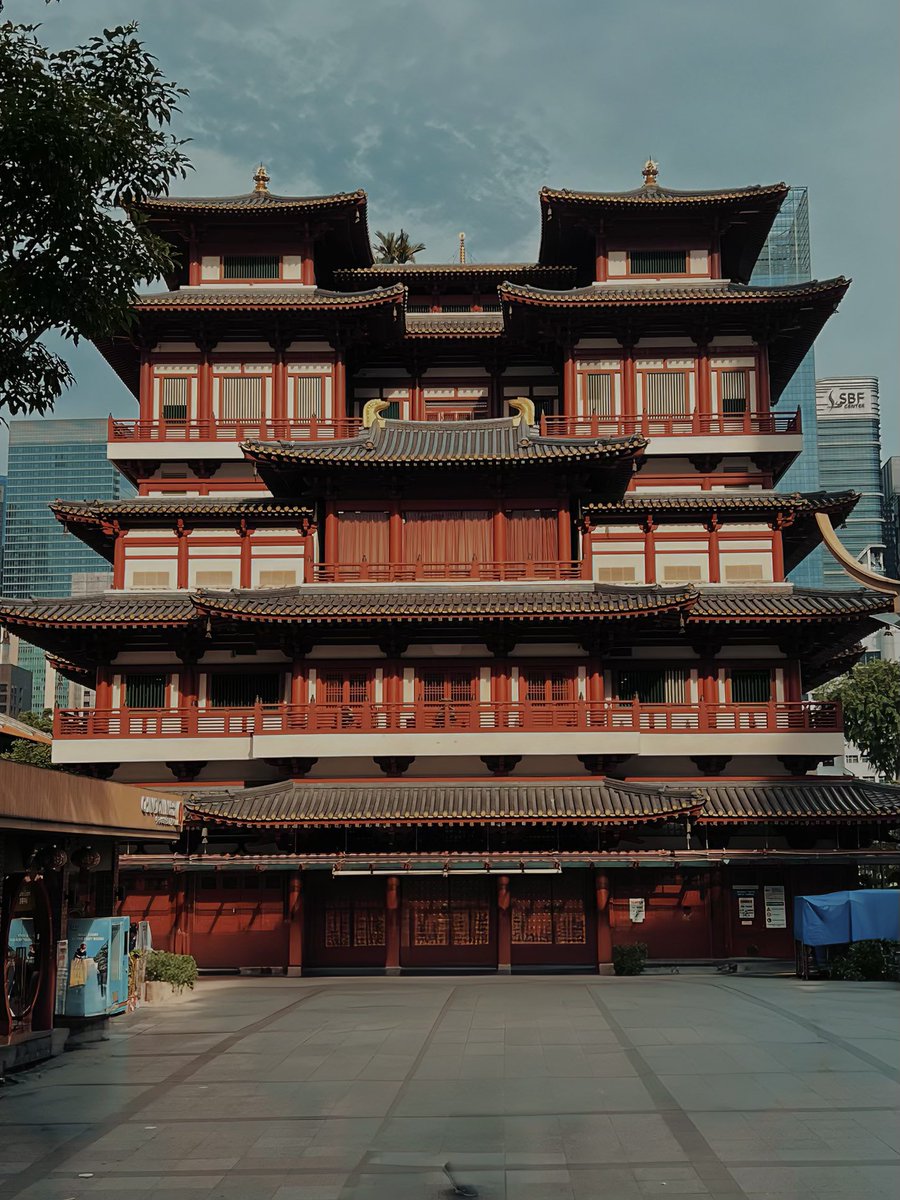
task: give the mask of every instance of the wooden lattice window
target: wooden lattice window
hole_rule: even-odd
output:
[[[617,696],[623,700],[631,700],[636,696],[639,702],[645,704],[684,703],[685,699],[687,678],[685,669],[658,669],[637,668],[616,671],[616,684]]]
[[[584,414],[608,417],[612,415],[613,376],[608,372],[592,372],[582,372]]]
[[[743,415],[747,408],[748,402],[748,386],[747,371],[740,369],[724,370],[719,373],[721,397],[721,408],[723,415]]]
[[[460,703],[468,703],[474,696],[474,682],[469,672],[425,672],[419,676],[419,684],[421,699],[427,703],[455,702]]]
[[[658,417],[687,415],[687,374],[683,371],[654,371],[644,373],[644,402],[645,412],[649,415]]]
[[[732,669],[730,673],[731,697],[733,703],[768,703],[771,698],[771,671],[762,669]]]
[[[369,699],[370,676],[365,672],[343,672],[329,671],[320,673],[319,680],[322,703],[333,705],[365,704]]]
[[[283,683],[281,674],[270,672],[261,673],[247,672],[214,672],[209,675],[208,692],[208,702],[211,707],[241,708],[252,707],[257,703],[272,704],[280,702],[283,698]]]
[[[280,260],[278,255],[224,255],[222,261],[222,273],[223,279],[233,280],[280,279]]]
[[[262,414],[262,391],[263,380],[261,376],[232,376],[222,375],[220,379],[220,416],[222,420],[242,423],[260,421]]]
[[[520,672],[520,698],[522,702],[533,704],[548,704],[565,702],[571,699],[574,681],[568,673],[548,668],[530,668]]]
[[[526,879],[518,882],[518,889],[512,898],[511,911],[512,943],[522,945],[585,945],[587,940],[587,921],[581,883],[577,878],[570,880],[564,875],[554,879]]]
[[[127,674],[124,679],[125,706],[129,708],[161,708],[165,706],[168,677],[164,674]]]
[[[297,375],[296,380],[296,418],[300,420],[309,420],[315,418],[320,418],[323,414],[323,377],[315,375]]]
[[[161,381],[161,416],[164,421],[176,423],[188,420],[190,385],[190,378],[182,376],[163,377]]]
[[[630,274],[661,275],[687,274],[687,252],[683,250],[631,250],[629,254]]]

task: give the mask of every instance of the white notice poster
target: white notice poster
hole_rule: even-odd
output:
[[[765,885],[764,890],[765,920],[766,928],[786,928],[786,918],[785,895],[783,886],[773,886]]]
[[[642,898],[629,898],[629,912],[631,923],[643,923],[645,919],[645,900]]]
[[[747,919],[751,920],[755,918],[755,896],[738,896],[738,915],[741,920]]]

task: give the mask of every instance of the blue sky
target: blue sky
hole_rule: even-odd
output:
[[[371,229],[405,228],[428,248],[419,260],[452,261],[460,229],[475,260],[532,259],[537,249],[540,186],[619,190],[640,184],[640,166],[650,153],[660,162],[660,181],[674,187],[714,187],[783,180],[809,187],[815,276],[851,275],[852,291],[817,343],[818,374],[877,374],[881,380],[885,453],[900,452],[898,408],[898,137],[900,9],[895,0],[522,0],[65,0],[46,8],[39,0],[7,0],[6,18],[42,22],[46,40],[55,46],[74,45],[102,27],[138,19],[142,37],[166,74],[191,90],[175,130],[189,139],[195,173],[173,190],[197,195],[249,191],[254,164],[263,159],[278,193],[307,194],[364,187],[368,191]],[[91,347],[68,353],[79,382],[57,405],[58,416],[132,415],[135,403]]]

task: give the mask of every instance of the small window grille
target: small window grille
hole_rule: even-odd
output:
[[[659,275],[687,274],[687,252],[683,250],[634,250],[629,252],[630,274]]]
[[[135,570],[131,577],[132,587],[136,590],[163,590],[171,587],[171,574],[167,571],[143,571]]]
[[[280,258],[276,255],[225,255],[223,259],[223,278],[231,280],[247,280],[268,279],[277,280],[280,276]]]
[[[262,414],[262,378],[258,376],[244,376],[230,377],[224,376],[220,380],[221,392],[221,420],[242,423],[260,421]]]
[[[725,370],[720,373],[722,411],[724,415],[741,415],[747,410],[747,379],[746,372],[742,370]]]
[[[441,309],[442,313],[466,313],[471,311],[471,303],[466,303],[464,304],[442,304]]]
[[[665,582],[701,582],[704,578],[702,567],[697,564],[669,564],[663,566],[663,578]]]
[[[762,563],[734,563],[730,564],[726,561],[723,565],[724,581],[729,582],[749,582],[764,580],[764,571]]]
[[[168,377],[162,379],[162,417],[165,422],[182,422],[188,419],[188,405],[190,381],[187,377]]]
[[[293,570],[261,570],[259,576],[259,587],[274,588],[295,586],[297,582],[297,573]]]
[[[229,588],[233,586],[234,579],[233,572],[225,570],[206,570],[202,571],[197,571],[195,577],[196,587],[223,588]]]
[[[125,676],[125,706],[129,708],[160,708],[165,706],[165,697],[167,682],[167,676],[163,674],[130,674]]]
[[[617,696],[623,700],[630,700],[637,696],[639,702],[645,704],[684,703],[686,690],[686,672],[682,669],[653,670],[648,668],[617,671]]]
[[[421,314],[431,312],[431,305],[426,303],[416,303],[408,302],[406,308],[407,313],[412,314]]]
[[[211,707],[251,707],[257,703],[274,704],[282,700],[282,676],[276,673],[264,673],[223,672],[209,674],[208,702]]]
[[[731,687],[732,703],[768,703],[771,698],[771,673],[767,670],[742,669],[730,671]]]
[[[326,704],[362,704],[368,701],[369,676],[363,672],[352,672],[348,674],[327,672],[321,675],[323,699]]]
[[[523,697],[528,703],[544,703],[563,702],[569,699],[570,679],[563,673],[551,670],[529,670],[523,672],[521,677]]]
[[[612,413],[612,376],[608,373],[598,373],[591,372],[583,374],[583,378],[585,414],[609,417]]]
[[[610,583],[631,583],[636,581],[636,570],[634,566],[601,566],[595,569],[595,577],[597,582]]]
[[[450,701],[461,703],[467,703],[471,700],[473,684],[471,677],[467,674],[461,674],[437,672],[424,674],[421,678],[422,699],[426,702],[435,703]]]
[[[296,418],[302,420],[308,420],[322,417],[323,413],[322,399],[323,391],[323,378],[319,376],[298,376],[296,392]]]
[[[645,410],[648,415],[658,417],[687,415],[686,399],[687,393],[687,377],[684,371],[659,371],[644,373]]]
[[[481,306],[482,312],[489,312],[493,313],[503,311],[500,302],[482,302]]]

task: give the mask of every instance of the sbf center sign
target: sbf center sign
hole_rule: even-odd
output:
[[[876,379],[818,380],[816,391],[816,411],[818,419],[872,417],[878,418],[879,413],[878,383]]]

